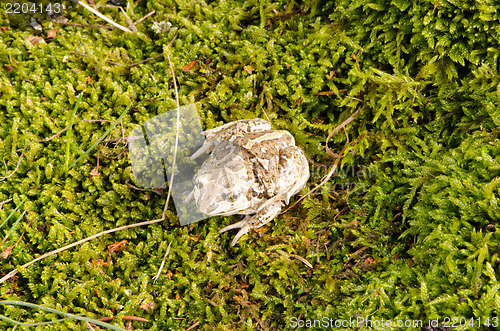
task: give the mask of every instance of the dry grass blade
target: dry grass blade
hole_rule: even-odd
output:
[[[125,27],[122,26],[110,19],[88,5],[84,2],[80,0],[81,1],[77,1],[77,5],[78,4],[82,6],[86,9],[90,11],[96,15],[114,26],[123,31],[126,32],[132,33],[132,31],[131,31]]]
[[[96,331],[88,321],[85,321],[85,324],[88,330],[91,331]]]
[[[127,21],[129,24],[129,28],[130,28],[133,33],[134,31],[134,33],[138,31],[134,24],[131,20],[130,18],[125,11],[121,6],[118,6],[118,7],[121,11],[125,17]]]
[[[0,210],[1,210],[4,204],[9,202],[12,201],[12,198],[1,202],[0,203]],[[1,225],[0,227],[1,229]]]
[[[166,258],[169,253],[172,242],[170,242],[168,246],[165,254],[159,269],[157,273],[153,278],[153,282],[155,283],[159,277],[164,266],[164,264],[166,260]]]
[[[329,139],[336,133],[340,130],[344,128],[348,124],[358,116],[361,111],[361,109],[358,109],[358,110],[351,115],[351,116],[329,133],[325,143],[325,147],[328,154],[333,157],[337,157],[337,155],[336,155],[332,152],[331,151],[328,146]]]
[[[167,201],[163,213],[163,218],[165,218],[166,209],[167,209],[171,193],[172,186],[174,179],[176,166],[176,162],[178,146],[180,127],[180,108],[176,78],[174,69],[168,53],[167,54],[167,58],[169,62],[170,67],[174,84],[174,91],[175,91],[177,111],[176,116],[176,131],[174,151],[173,157],[172,168],[172,173],[170,179],[169,188],[167,196]]]
[[[162,216],[162,219],[165,219],[169,201],[170,200],[171,192],[175,175],[176,164],[178,144],[180,128],[180,107],[175,72],[169,55],[167,52],[167,58],[169,62],[170,68],[172,73],[172,77],[174,82],[174,88],[175,92],[177,109],[176,118],[176,129],[175,144],[173,158],[172,167],[172,171],[169,183],[169,187],[167,197]],[[153,278],[153,282],[156,282],[160,275],[164,265],[165,261],[170,249],[171,243],[170,242],[157,274]]]

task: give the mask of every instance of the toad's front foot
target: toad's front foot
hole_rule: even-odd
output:
[[[251,230],[259,228],[269,222],[277,216],[280,212],[283,205],[283,201],[276,201],[272,203],[267,205],[256,213],[256,214],[251,216],[249,215],[242,220],[238,222],[228,226],[220,230],[219,233],[222,233],[233,229],[240,228],[240,229],[232,241],[231,244],[233,247],[243,235],[251,231]]]

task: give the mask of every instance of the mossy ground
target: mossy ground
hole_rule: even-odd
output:
[[[219,229],[235,221],[236,217],[219,217],[180,227],[172,204],[165,223],[126,230],[102,237],[29,266],[0,287],[0,299],[25,301],[93,318],[130,315],[147,318],[150,322],[131,322],[134,330],[186,329],[198,321],[197,329],[291,329],[293,318],[346,320],[358,317],[388,320],[417,320],[461,318],[458,329],[486,329],[485,321],[492,327],[500,308],[499,253],[500,149],[499,14],[492,1],[403,1],[221,2],[146,0],[128,2],[127,13],[135,21],[155,9],[155,14],[137,25],[138,33],[130,34],[112,30],[44,23],[44,32],[35,31],[9,19],[2,3],[0,15],[0,155],[10,172],[15,168],[24,146],[33,140],[45,140],[69,125],[77,95],[83,94],[81,105],[75,115],[70,147],[70,164],[95,142],[131,103],[133,108],[122,118],[125,134],[137,124],[175,107],[175,96],[168,61],[163,57],[135,66],[127,66],[169,51],[180,84],[179,95],[181,105],[197,102],[204,126],[208,128],[237,119],[259,117],[270,119],[276,129],[288,129],[311,160],[311,188],[320,182],[333,160],[323,149],[328,133],[360,108],[360,115],[329,143],[337,153],[349,139],[341,170],[324,187],[261,230],[243,238],[235,248],[229,246],[233,233],[217,234]],[[2,238],[23,210],[27,212],[1,249],[16,244],[8,258],[0,260],[2,275],[40,255],[103,230],[161,217],[165,197],[132,189],[125,183],[133,178],[127,154],[102,145],[65,173],[67,134],[49,140],[30,144],[16,173],[0,183],[0,201],[11,199],[0,211],[2,222],[24,198],[26,203],[2,229]],[[1,306],[1,314],[17,320],[37,322],[59,318],[54,315],[15,306]],[[105,24],[89,12],[77,6],[65,14],[71,23]],[[105,2],[94,0],[100,11],[125,26],[126,21],[116,8],[104,8]],[[86,330],[84,323],[70,320],[50,326],[55,330]],[[159,282],[152,282],[169,242],[173,243]],[[159,33],[153,31],[153,23],[170,22],[172,26]],[[108,245],[124,240],[129,243],[113,251]],[[312,270],[290,254],[301,256],[313,265]],[[122,130],[119,124],[109,138],[121,138]],[[124,327],[127,322],[116,318],[114,324]],[[0,322],[2,330],[13,326]]]

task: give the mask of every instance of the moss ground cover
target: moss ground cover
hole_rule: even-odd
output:
[[[68,168],[130,107],[108,138],[121,138],[137,124],[175,107],[175,94],[168,62],[164,56],[138,64],[168,51],[176,69],[181,105],[196,103],[206,129],[237,119],[259,117],[270,119],[275,128],[290,130],[311,161],[311,188],[318,183],[334,161],[324,148],[327,134],[359,109],[359,116],[329,141],[329,148],[338,153],[347,144],[340,171],[320,189],[261,230],[241,239],[238,246],[230,248],[231,234],[218,235],[218,230],[235,221],[236,217],[219,217],[180,227],[172,203],[165,222],[109,234],[20,270],[15,277],[0,285],[0,299],[24,301],[91,318],[117,316],[112,324],[139,330],[186,329],[198,322],[196,329],[290,329],[295,320],[370,318],[374,320],[423,320],[459,317],[458,329],[469,330],[493,328],[500,306],[498,260],[500,252],[498,231],[500,182],[499,14],[493,1],[462,1],[408,2],[402,1],[222,2],[142,0],[123,6],[133,22],[155,10],[155,14],[137,24],[137,33],[84,26],[106,23],[77,5],[64,14],[75,26],[43,22],[43,31],[35,30],[8,16],[2,2],[0,16],[0,153],[3,163],[0,185],[0,224],[20,205],[0,230],[2,238],[11,232],[2,247],[1,275],[47,252],[107,229],[161,217],[165,197],[126,186],[134,177],[123,145],[104,144]],[[24,322],[40,322],[62,318],[44,311],[2,304],[0,314]],[[124,26],[129,24],[117,8],[106,7],[106,1],[93,0],[98,10]],[[82,321],[68,320],[49,326],[55,330],[86,330]],[[162,275],[155,284],[153,280],[169,243],[173,242]],[[122,320],[123,315],[147,318],[149,322]],[[72,131],[52,137],[72,123]],[[294,256],[302,257],[313,265],[311,269]],[[2,330],[14,325],[0,320]],[[29,144],[15,173],[23,148]],[[82,99],[74,115],[74,108],[80,94]]]

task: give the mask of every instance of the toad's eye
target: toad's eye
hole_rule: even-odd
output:
[[[226,193],[222,193],[221,195],[222,199],[227,201],[234,202],[237,200],[239,194],[232,192],[228,194]]]

